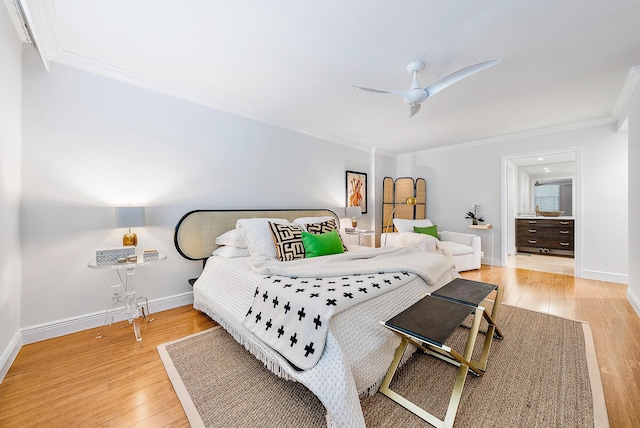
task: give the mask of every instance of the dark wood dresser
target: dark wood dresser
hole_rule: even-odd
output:
[[[568,256],[574,257],[574,220],[563,218],[546,218],[542,219],[538,217],[534,218],[516,218],[516,243],[517,251],[522,252],[550,254]]]

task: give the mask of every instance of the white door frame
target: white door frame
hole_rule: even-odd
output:
[[[574,224],[574,252],[575,276],[580,278],[581,274],[580,240],[582,233],[582,223],[579,219],[582,206],[581,201],[581,191],[580,187],[581,179],[581,170],[580,147],[568,147],[563,149],[543,150],[532,152],[508,155],[502,155],[501,168],[501,244],[500,265],[505,266],[507,261],[508,253],[508,223],[510,220],[508,210],[509,205],[508,182],[508,163],[510,160],[528,157],[541,156],[546,156],[564,153],[574,153],[575,159],[575,179],[573,185],[573,215],[575,219]]]

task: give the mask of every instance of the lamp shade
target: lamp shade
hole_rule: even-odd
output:
[[[115,224],[116,227],[139,227],[145,225],[145,207],[138,207],[128,206],[126,207],[118,207],[114,208]]]
[[[351,206],[346,208],[346,214],[347,216],[352,218],[361,217],[362,215],[362,207],[360,206]]]

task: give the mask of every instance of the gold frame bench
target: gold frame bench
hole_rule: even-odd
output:
[[[380,324],[398,334],[402,339],[379,391],[421,418],[437,428],[452,428],[456,416],[467,375],[469,371],[478,376],[482,376],[486,369],[490,349],[494,335],[501,340],[503,336],[497,326],[496,322],[502,298],[503,288],[496,285],[458,278],[433,293],[429,294],[404,311],[385,322],[381,321]],[[426,353],[459,367],[453,390],[445,416],[443,421],[392,390],[390,384],[397,370],[403,355],[410,342]],[[464,351],[461,355],[449,346],[443,345],[445,341],[472,312],[474,315]],[[471,358],[481,322],[484,317],[488,325],[480,359],[476,361]],[[487,300],[493,290],[497,290],[490,315],[480,303]]]

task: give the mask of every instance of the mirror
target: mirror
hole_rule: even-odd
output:
[[[564,211],[563,216],[573,216],[573,181],[575,177],[575,161],[573,152],[565,154],[527,157],[509,161],[514,169],[515,180],[517,184],[514,193],[515,210],[513,215],[535,215],[536,204],[540,207],[540,211]]]
[[[546,180],[533,180],[533,206],[538,207],[540,211],[562,211],[561,215],[568,216],[572,216],[572,205],[573,179],[568,179]]]

